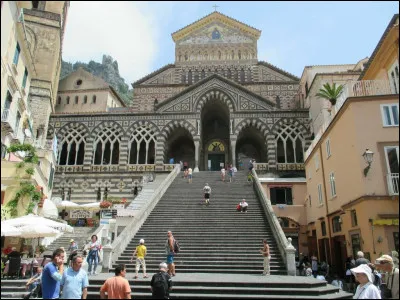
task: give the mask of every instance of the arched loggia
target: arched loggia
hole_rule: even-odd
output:
[[[258,162],[268,162],[267,152],[268,154],[265,138],[262,134],[255,126],[249,126],[242,129],[238,136],[236,144],[236,160],[238,169],[246,169],[250,159],[254,159]]]

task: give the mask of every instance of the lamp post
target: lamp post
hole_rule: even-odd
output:
[[[366,177],[368,173],[372,163],[373,159],[374,152],[370,150],[367,148],[363,154],[364,155],[362,155],[364,159],[368,165],[364,170],[364,176]]]

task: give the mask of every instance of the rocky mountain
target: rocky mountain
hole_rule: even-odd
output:
[[[118,62],[108,55],[103,55],[102,62],[103,63],[99,63],[92,60],[88,63],[76,62],[73,64],[69,62],[62,61],[62,65],[61,69],[60,80],[72,72],[76,70],[80,67],[82,67],[86,70],[92,74],[101,78],[109,84],[116,90],[123,101],[129,106],[131,105],[133,97],[133,89],[129,89],[129,85],[125,83],[125,80],[120,76],[118,66]]]

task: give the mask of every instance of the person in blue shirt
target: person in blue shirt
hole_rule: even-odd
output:
[[[46,264],[42,272],[42,295],[44,299],[58,299],[60,294],[60,282],[62,278],[64,271],[64,257],[65,253],[63,249],[59,248],[53,252],[52,257],[52,261]]]
[[[87,295],[87,288],[89,285],[88,276],[85,270],[81,268],[83,263],[83,259],[81,255],[77,255],[72,258],[72,267],[69,267],[63,274],[61,282],[62,295],[61,299],[86,299]]]

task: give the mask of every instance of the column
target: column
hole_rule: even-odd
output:
[[[275,171],[277,167],[276,152],[276,143],[275,138],[273,134],[268,134],[267,137],[267,148],[268,154],[267,152],[268,162],[268,169],[272,171]]]
[[[157,136],[157,137],[155,145],[155,170],[158,171],[163,171],[164,169],[163,165],[164,163],[164,146],[166,142],[165,136],[164,136],[161,134]]]
[[[232,162],[232,166],[235,167],[236,167],[236,136],[233,138],[231,138],[231,146]]]
[[[193,171],[194,172],[199,172],[198,164],[199,162],[199,150],[200,142],[199,140],[195,140],[194,142],[195,146],[195,167]]]

